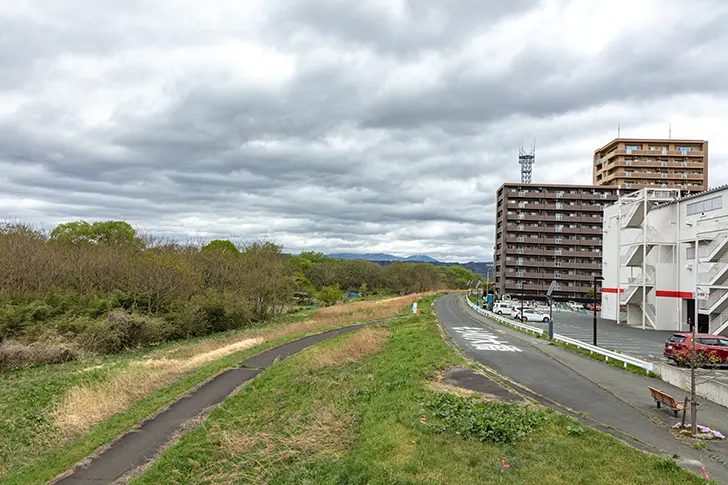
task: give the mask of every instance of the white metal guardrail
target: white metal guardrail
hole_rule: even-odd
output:
[[[622,354],[574,339],[556,334],[554,334],[554,340],[576,346],[581,349],[584,349],[604,356],[607,360],[612,359],[623,362],[625,368],[629,364],[643,369],[652,372],[654,369],[653,363],[634,357],[628,355]]]
[[[653,363],[634,357],[616,352],[586,343],[582,341],[559,335],[554,333],[554,340],[562,342],[604,356],[606,360],[613,359],[624,363],[624,368],[629,364],[644,369],[651,372],[654,371]],[[486,310],[478,307],[466,297],[469,306],[480,314],[495,320],[503,324],[522,329],[543,336],[544,330],[539,328],[512,321],[504,318]]]

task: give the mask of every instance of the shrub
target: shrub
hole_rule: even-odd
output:
[[[437,420],[433,428],[440,433],[453,432],[465,439],[474,439],[485,442],[500,443],[512,443],[529,433],[536,427],[546,421],[546,414],[541,411],[535,411],[521,404],[498,402],[479,402],[474,400],[448,393],[439,393],[425,405]]]
[[[95,320],[90,323],[79,336],[78,341],[80,346],[84,349],[93,352],[104,354],[114,353],[121,351],[123,347],[120,336],[116,332],[110,331],[106,322]]]
[[[14,370],[32,366],[53,364],[71,361],[76,358],[76,354],[73,350],[66,346],[59,346],[49,345],[39,342],[35,342],[29,345],[22,344],[22,343],[9,341],[0,344],[0,371],[5,370]]]

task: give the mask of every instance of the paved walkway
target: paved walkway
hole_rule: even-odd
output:
[[[211,406],[219,404],[236,389],[253,378],[265,368],[282,359],[322,341],[378,322],[368,323],[345,327],[302,338],[264,351],[244,361],[241,365],[249,368],[238,368],[230,369],[216,376],[193,392],[174,403],[166,410],[146,421],[137,429],[127,433],[87,463],[77,467],[67,476],[55,483],[65,485],[111,484],[130,472],[154,459],[162,447],[172,440],[184,427],[184,423],[197,416]]]
[[[652,407],[653,403],[646,385],[657,383],[667,391],[669,386],[662,386],[662,382],[632,374],[557,347],[499,324],[470,310],[459,295],[450,295],[437,300],[436,307],[441,322],[451,337],[470,357],[532,391],[559,410],[558,404],[602,424],[596,427],[608,431],[613,428],[622,439],[643,449],[650,449],[666,456],[679,455],[681,465],[696,472],[704,465],[711,476],[720,483],[728,483],[728,467],[715,460],[711,454],[699,451],[674,436],[668,426],[675,422],[671,415]],[[701,410],[701,421],[709,425],[716,419],[716,429],[723,430],[718,417],[722,408],[707,404]]]

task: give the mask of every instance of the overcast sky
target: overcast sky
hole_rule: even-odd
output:
[[[49,227],[62,221],[122,219],[150,231],[185,238],[269,238],[291,251],[425,253],[443,260],[492,260],[494,191],[504,182],[519,181],[518,146],[537,140],[534,182],[591,183],[593,151],[615,137],[620,122],[623,136],[666,137],[671,122],[673,137],[707,139],[710,143],[710,186],[728,183],[728,8],[726,0],[496,1],[464,0],[254,0],[236,1],[0,0],[0,218],[20,219]]]

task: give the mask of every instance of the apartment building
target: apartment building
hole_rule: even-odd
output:
[[[688,331],[691,323],[697,322],[699,332],[728,335],[728,187],[724,186],[709,191],[682,197],[678,189],[644,189],[621,197],[617,203],[604,211],[602,317],[646,329]]]
[[[597,185],[619,186],[627,191],[649,188],[678,189],[684,193],[696,193],[708,189],[708,142],[703,140],[639,139],[617,138],[594,152],[593,165],[593,182]]]
[[[617,199],[617,187],[582,185],[556,185],[507,183],[498,188],[494,263],[495,267],[495,287],[500,294],[509,294],[514,297],[544,297],[552,280],[557,282],[553,296],[558,299],[584,299],[586,293],[593,288],[594,278],[601,274],[602,229],[602,214],[604,207],[613,204]]]

